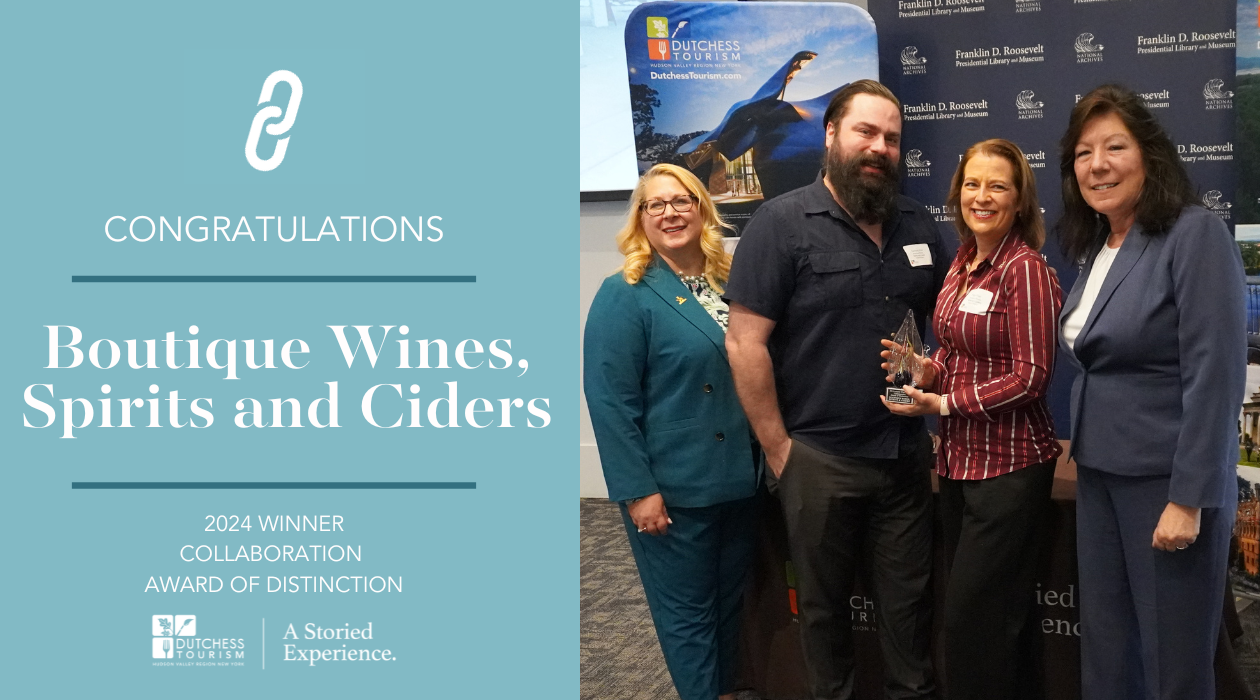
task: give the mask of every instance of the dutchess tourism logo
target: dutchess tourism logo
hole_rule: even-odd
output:
[[[153,615],[152,620],[153,643],[152,656],[157,659],[172,659],[175,653],[173,637],[190,637],[196,635],[196,615]]]
[[[694,29],[694,23],[689,20],[676,20],[672,27],[668,17],[646,17],[646,24],[648,56],[651,62],[673,61],[691,64],[695,67],[723,67],[719,65],[704,62],[722,62],[737,63],[742,60],[740,40],[694,38],[702,35]],[[674,67],[681,67],[681,63],[674,63]]]
[[[1077,63],[1083,63],[1102,62],[1104,45],[1094,43],[1095,37],[1092,33],[1086,32],[1081,34],[1077,37],[1074,45]]]
[[[904,75],[915,75],[926,74],[926,58],[917,55],[918,49],[914,46],[908,46],[903,49],[900,58]]]
[[[665,61],[671,58],[669,37],[668,18],[664,17],[646,17],[648,44],[649,59],[653,61]]]
[[[1223,193],[1218,190],[1212,190],[1203,195],[1202,202],[1204,207],[1216,214],[1224,220],[1230,220],[1229,210],[1233,205],[1229,202],[1222,202]]]
[[[159,666],[191,667],[196,666],[245,666],[244,640],[239,638],[205,638],[197,636],[197,619],[195,615],[168,615],[152,615],[152,631],[151,653],[153,659],[163,660],[152,665]]]
[[[1016,103],[1018,114],[1018,119],[1022,120],[1027,119],[1040,119],[1044,117],[1043,108],[1045,103],[1034,99],[1035,93],[1031,90],[1024,90],[1017,95],[1016,99]]]
[[[922,158],[922,152],[918,149],[913,149],[907,152],[905,159],[905,165],[907,173],[907,177],[921,177],[930,176],[930,168],[931,162]]]
[[[1234,92],[1223,89],[1225,82],[1221,79],[1212,79],[1206,83],[1203,90],[1203,94],[1205,101],[1205,109],[1209,110],[1232,109]]]

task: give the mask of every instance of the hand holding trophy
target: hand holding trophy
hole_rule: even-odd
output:
[[[911,405],[915,402],[903,387],[919,387],[924,381],[924,348],[911,310],[907,312],[905,319],[890,344],[885,342],[888,348],[885,366],[888,370],[892,385],[885,390],[885,400],[891,404]]]

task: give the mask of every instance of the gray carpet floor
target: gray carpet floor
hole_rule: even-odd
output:
[[[618,507],[605,500],[583,499],[581,503],[581,553],[580,634],[581,700],[678,700],[660,649]],[[760,700],[755,692],[737,694],[737,700]]]
[[[581,700],[678,700],[662,656],[617,506],[605,500],[583,499],[580,510],[581,546],[580,640]],[[1260,691],[1260,601],[1239,613],[1245,633],[1235,644],[1239,664],[1253,692]],[[738,700],[760,700],[756,693],[745,692],[738,695]]]

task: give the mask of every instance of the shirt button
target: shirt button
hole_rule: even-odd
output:
[[[885,299],[885,301],[890,301],[890,297],[888,296],[886,296]]]
[[[711,385],[706,383],[703,387],[703,391],[706,393],[710,393],[713,391],[713,387]]]
[[[719,432],[717,433],[716,433],[715,437],[717,441],[724,441],[725,437],[723,432]]]

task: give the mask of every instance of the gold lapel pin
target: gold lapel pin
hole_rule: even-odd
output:
[[[676,300],[679,305],[683,304],[686,300],[686,298],[681,296],[676,296]]]

